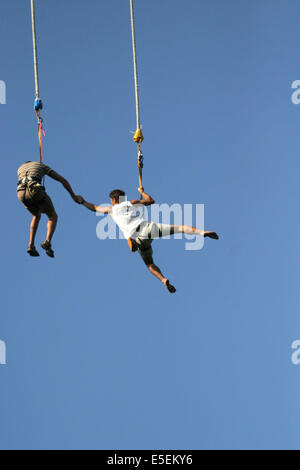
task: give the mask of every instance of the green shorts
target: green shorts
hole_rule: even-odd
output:
[[[138,246],[138,251],[146,265],[153,264],[153,250],[151,245],[154,238],[160,238],[165,236],[169,236],[171,231],[171,226],[166,224],[157,223],[151,222],[143,222],[140,227],[138,232],[138,236],[134,239]]]

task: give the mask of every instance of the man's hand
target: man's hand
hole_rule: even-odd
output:
[[[132,200],[130,201],[132,205],[138,204],[146,206],[154,204],[155,202],[152,197],[148,194],[144,192],[144,189],[141,185],[138,189],[138,191],[141,195],[142,196],[141,200]]]
[[[84,198],[82,196],[78,195],[74,195],[73,199],[76,203],[81,204],[83,204],[84,200]]]

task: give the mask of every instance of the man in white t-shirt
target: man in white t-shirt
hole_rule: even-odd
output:
[[[153,251],[151,246],[153,239],[171,235],[177,233],[195,234],[216,239],[220,237],[214,232],[201,230],[195,227],[183,225],[171,225],[149,222],[144,218],[144,206],[154,205],[154,201],[150,195],[144,192],[144,188],[140,187],[138,190],[142,196],[142,200],[133,200],[127,201],[126,196],[124,191],[116,189],[109,194],[112,206],[100,206],[84,201],[83,205],[91,211],[110,214],[128,241],[129,246],[132,252],[138,251],[144,261],[150,272],[158,278],[166,287],[170,293],[175,293],[176,289],[161,272],[158,266],[153,263]]]

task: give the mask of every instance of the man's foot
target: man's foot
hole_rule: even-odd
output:
[[[208,237],[213,239],[218,240],[219,238],[218,234],[215,232],[206,231],[205,233],[204,231],[204,237]]]
[[[41,246],[45,251],[48,256],[52,258],[54,258],[54,252],[51,247],[51,243],[50,242],[46,240],[47,241],[44,241],[41,245]]]
[[[174,293],[176,292],[176,288],[172,285],[170,284],[169,280],[166,280],[164,283],[164,284],[170,293]]]
[[[27,252],[30,256],[35,257],[36,257],[40,256],[38,252],[34,246],[29,246],[27,250]]]

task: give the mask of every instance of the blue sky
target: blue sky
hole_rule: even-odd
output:
[[[53,242],[56,258],[29,259],[26,251],[30,218],[15,196],[16,169],[23,161],[38,158],[35,118],[32,109],[34,90],[29,2],[2,2],[0,76],[7,84],[7,105],[0,105],[2,170],[2,243],[0,339],[7,344],[7,365],[0,365],[1,402],[0,447],[4,449],[279,449],[300,448],[298,433],[300,368],[291,364],[291,342],[300,338],[298,242],[299,224],[299,131],[300,107],[291,103],[291,83],[299,78],[299,2],[278,0],[203,0],[146,2],[138,0],[135,9],[145,162],[144,187],[159,203],[204,203],[206,227],[219,232],[221,241],[207,240],[202,251],[186,251],[182,240],[157,241],[153,244],[156,262],[178,288],[173,297],[148,273],[138,256],[130,253],[124,240],[99,241],[96,236],[97,217],[75,204],[59,184],[47,180],[47,189],[59,214],[59,224]],[[45,162],[70,180],[74,190],[93,203],[104,203],[110,190],[120,186],[135,198],[138,181],[135,147],[129,130],[135,130],[135,115],[129,9],[129,1],[36,1],[41,94],[45,108],[43,113],[46,131]],[[36,244],[44,240],[46,219],[42,220]]]

